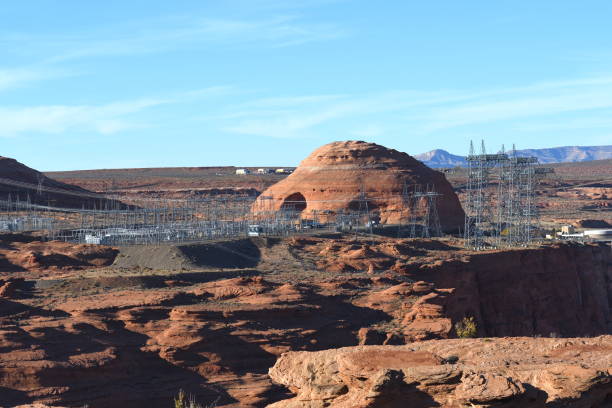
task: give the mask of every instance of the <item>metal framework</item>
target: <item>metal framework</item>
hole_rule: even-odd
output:
[[[465,244],[467,248],[479,250],[495,247],[504,247],[529,246],[534,239],[539,220],[535,197],[535,187],[540,179],[553,172],[553,169],[535,167],[538,162],[537,157],[518,157],[514,146],[510,153],[506,153],[504,147],[499,154],[487,154],[483,140],[479,154],[475,154],[473,143],[470,141],[470,152],[467,158],[468,169],[464,209],[466,214],[464,229]]]
[[[407,209],[409,214],[407,226],[408,232],[408,237],[413,238],[421,237],[423,238],[438,237],[442,236],[442,230],[437,207],[437,201],[443,195],[436,192],[434,185],[426,185],[423,192],[421,185],[412,185],[412,191],[406,183],[403,185],[402,197],[404,205],[403,207]],[[401,221],[398,227],[398,237],[402,236],[404,226]]]
[[[347,201],[345,210],[309,210],[304,214],[307,203],[303,201],[284,201],[281,208],[276,207],[272,197],[261,197],[256,201],[254,196],[219,196],[203,199],[166,200],[160,199],[129,199],[130,205],[109,200],[91,201],[90,208],[65,208],[36,204],[17,192],[0,201],[0,231],[42,231],[48,238],[78,243],[117,245],[155,244],[173,242],[192,242],[253,235],[283,236],[311,231],[339,231],[357,234],[372,234],[379,221],[379,206],[394,202],[409,202],[409,215],[401,205],[395,211],[385,207],[385,212],[398,211],[399,224],[405,223],[408,217],[414,225],[410,226],[411,236],[431,237],[441,235],[436,203],[440,195],[429,185],[422,192],[420,186],[411,186],[412,192],[403,196],[378,198],[370,196],[362,183],[359,195],[342,199],[335,199],[332,208],[337,208],[337,201]],[[318,203],[319,207],[326,205]]]

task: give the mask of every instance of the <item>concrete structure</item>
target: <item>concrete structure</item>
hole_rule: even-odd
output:
[[[564,233],[559,234],[559,238],[566,240],[585,241],[608,242],[612,242],[612,229],[590,229],[582,232]]]
[[[576,231],[575,230],[574,226],[570,225],[565,225],[561,227],[561,233],[564,234],[572,234]]]
[[[609,241],[612,240],[612,229],[593,229],[591,230],[585,230],[584,232],[584,236],[589,238],[595,240]]]

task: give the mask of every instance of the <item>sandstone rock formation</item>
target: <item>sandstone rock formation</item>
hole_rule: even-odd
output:
[[[90,262],[63,264],[63,257],[48,256],[45,264],[23,262],[20,270],[0,275],[4,295],[0,299],[0,407],[34,402],[61,406],[120,407],[168,407],[181,387],[204,405],[218,399],[218,406],[255,408],[287,397],[285,389],[272,383],[266,372],[284,352],[321,350],[365,344],[397,345],[420,340],[454,338],[453,324],[467,314],[476,317],[480,336],[527,335],[595,335],[607,332],[610,319],[609,248],[595,245],[560,245],[552,247],[478,253],[460,250],[449,240],[417,240],[296,237],[284,239],[260,239],[223,244],[234,252],[248,249],[252,263],[236,263],[231,252],[219,251],[199,259],[194,246],[187,251],[198,267],[190,270],[152,270],[135,266],[105,266],[104,256],[88,249],[105,247],[77,246],[68,256]],[[51,245],[36,251],[66,251],[70,248],[13,237],[19,241],[2,241],[14,261],[37,245]],[[433,347],[419,351],[417,363],[438,366],[470,352],[452,349],[440,352]],[[530,389],[520,384],[511,385],[497,376],[491,381],[510,390]],[[142,247],[131,255],[145,258],[160,250],[156,247]],[[398,373],[389,373],[376,383],[399,382]],[[462,381],[477,386],[480,376]],[[490,396],[490,387],[479,391],[483,398]],[[482,342],[494,348],[496,340]],[[516,349],[531,352],[516,342]],[[457,386],[443,383],[439,389]],[[224,255],[230,262],[218,263]],[[493,353],[489,364],[497,363]]]
[[[96,197],[92,192],[77,186],[57,181],[46,176],[42,173],[23,164],[14,159],[0,156],[0,180],[0,195],[0,200],[6,200],[10,197],[12,201],[25,201],[29,199],[32,204],[50,205],[58,207],[80,208],[84,206],[89,207],[95,204],[98,208],[105,203],[110,207],[123,205],[115,200],[108,200],[102,197]],[[39,184],[42,189],[38,190]]]
[[[57,241],[41,241],[32,236],[16,234],[0,234],[0,276],[19,276],[19,273],[27,271],[30,275],[34,273],[38,275],[51,274],[64,270],[79,270],[91,267],[111,265],[118,253],[117,249],[105,246],[81,244],[75,244]]]
[[[354,301],[359,305],[378,309],[393,314],[400,323],[394,333],[406,342],[434,338],[446,338],[452,335],[452,323],[472,315],[478,322],[479,334],[485,336],[555,335],[578,337],[612,332],[612,256],[605,245],[561,244],[532,248],[478,252],[465,251],[452,245],[452,241],[432,240],[388,240],[377,243],[338,239],[294,238],[295,246],[313,255],[318,268],[334,273],[373,270],[379,275],[390,273],[408,278],[412,281],[392,287],[383,292],[373,292]]]
[[[344,408],[445,407],[449,408],[470,407],[536,407],[553,406],[576,407],[608,407],[612,401],[612,335],[594,338],[551,339],[543,338],[514,338],[447,340],[429,341],[402,346],[362,346],[315,352],[290,352],[282,355],[269,372],[272,380],[288,387],[297,396],[270,405],[269,408]]]
[[[330,143],[319,148],[301,162],[293,174],[270,187],[262,193],[253,207],[253,211],[277,210],[289,206],[302,211],[307,218],[317,211],[320,217],[330,211],[334,213],[343,210],[359,210],[361,190],[365,190],[368,206],[372,212],[379,214],[382,222],[395,223],[402,217],[408,217],[409,211],[405,202],[401,197],[405,185],[411,188],[419,184],[423,190],[429,185],[434,186],[435,190],[442,195],[438,202],[438,210],[442,227],[446,229],[455,229],[463,224],[464,213],[455,193],[443,174],[431,169],[407,154],[375,144],[358,141],[347,141]]]
[[[13,408],[66,408],[64,407],[54,406],[52,407],[47,405],[35,403],[36,404],[30,404],[20,405]]]

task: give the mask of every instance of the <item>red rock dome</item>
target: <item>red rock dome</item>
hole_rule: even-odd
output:
[[[370,210],[378,214],[382,223],[391,223],[398,222],[400,218],[408,216],[407,205],[400,197],[405,186],[432,186],[442,195],[438,200],[438,211],[442,227],[446,230],[455,229],[463,225],[464,214],[457,196],[443,174],[432,169],[405,153],[376,144],[359,141],[346,141],[327,144],[317,149],[301,162],[295,171],[285,179],[271,186],[260,195],[253,207],[255,213],[266,206],[273,210],[278,210],[289,203],[306,217],[315,213],[334,213],[338,211],[356,209],[364,188]]]

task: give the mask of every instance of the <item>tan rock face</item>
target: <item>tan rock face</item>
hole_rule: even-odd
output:
[[[514,338],[447,340],[429,341],[402,346],[360,346],[314,352],[291,352],[283,354],[269,371],[272,380],[288,387],[297,396],[269,405],[275,408],[307,408],[329,407],[333,408],[418,407],[542,407],[547,406],[596,407],[608,406],[612,392],[612,335],[594,338],[553,339],[541,338]]]
[[[365,189],[369,209],[373,212],[379,214],[382,222],[392,223],[409,216],[407,205],[401,198],[404,185],[410,186],[419,185],[424,189],[428,185],[433,185],[436,191],[442,195],[438,201],[438,210],[442,226],[446,229],[454,229],[463,224],[464,214],[459,201],[450,184],[442,173],[433,170],[407,154],[375,144],[358,141],[347,141],[327,144],[317,149],[301,163],[294,173],[264,191],[253,207],[254,212],[279,209],[289,206],[304,211],[304,216],[311,216],[316,213],[323,217],[326,211],[337,212],[343,210],[358,210],[361,190]]]

